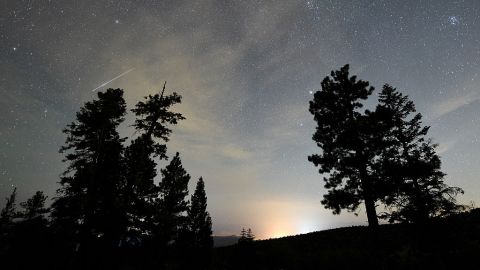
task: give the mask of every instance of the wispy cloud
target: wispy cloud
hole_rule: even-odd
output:
[[[479,100],[480,98],[480,94],[474,92],[470,92],[470,93],[457,96],[449,98],[438,103],[433,105],[430,111],[431,118],[438,118],[455,111],[459,109],[464,106],[468,105]]]
[[[307,153],[302,153],[299,149],[307,149],[306,142],[311,143],[311,130],[307,131],[305,119],[311,119],[308,110],[308,103],[302,99],[309,93],[300,82],[304,76],[305,62],[301,60],[303,51],[298,48],[306,45],[294,38],[298,33],[296,14],[302,11],[302,4],[294,1],[281,4],[273,3],[259,3],[257,8],[246,8],[239,2],[232,10],[232,16],[240,16],[233,25],[213,24],[204,18],[219,16],[215,9],[216,1],[202,1],[201,5],[192,4],[178,5],[173,12],[160,16],[155,12],[143,10],[137,14],[130,14],[130,19],[137,24],[124,24],[120,35],[112,35],[109,45],[97,54],[98,62],[107,63],[101,70],[90,70],[88,81],[101,81],[117,75],[118,79],[110,82],[109,87],[125,89],[125,97],[130,108],[144,96],[158,92],[167,80],[167,92],[175,91],[183,96],[182,103],[173,109],[181,113],[187,118],[175,127],[168,145],[169,152],[180,152],[185,167],[194,179],[200,176],[204,177],[209,198],[209,209],[214,219],[215,230],[232,231],[232,226],[225,223],[253,223],[260,235],[268,235],[272,222],[288,232],[300,232],[292,224],[291,216],[303,212],[306,217],[308,212],[300,209],[321,209],[315,191],[309,200],[299,202],[285,197],[304,182],[306,173],[299,176],[293,168],[300,163],[306,164]],[[323,46],[316,46],[314,54],[321,54],[328,49]],[[126,124],[122,134],[129,137],[133,131]],[[92,93],[84,92],[80,100],[90,100]],[[123,77],[119,75],[132,67],[136,70]],[[203,17],[189,16],[193,10],[202,13]],[[292,77],[287,85],[279,83],[287,77]],[[163,31],[163,26],[171,27],[174,31]],[[139,27],[155,27],[138,32]],[[185,20],[178,21],[179,14],[184,14]],[[240,15],[236,14],[239,8],[245,9]],[[266,104],[261,104],[256,99],[262,99]],[[278,29],[290,29],[290,31],[278,31]],[[258,206],[262,208],[260,212],[255,211]],[[282,209],[287,209],[289,213],[282,213]],[[295,95],[294,101],[287,97]],[[111,52],[120,52],[113,57]],[[312,174],[316,174],[316,169],[312,168]],[[131,115],[127,121],[132,122]]]
[[[229,144],[225,145],[221,145],[220,150],[221,152],[225,157],[240,161],[244,160],[248,160],[252,158],[252,153],[238,146],[232,144]]]
[[[457,142],[456,140],[453,140],[449,141],[445,141],[439,144],[439,145],[436,150],[437,153],[439,154],[443,154],[445,153],[454,147]]]

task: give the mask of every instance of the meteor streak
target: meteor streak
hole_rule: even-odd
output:
[[[100,88],[105,86],[111,82],[127,74],[135,69],[136,68],[131,68],[133,69],[130,69],[117,76],[110,80],[93,89],[94,90],[90,90],[93,92],[99,89]]]

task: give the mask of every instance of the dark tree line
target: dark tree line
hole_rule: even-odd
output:
[[[252,231],[251,228],[245,229],[246,228],[242,228],[240,235],[240,237],[238,241],[238,243],[249,243],[254,241],[255,237],[255,236]]]
[[[380,93],[375,111],[361,109],[374,90],[368,83],[349,75],[349,66],[347,65],[337,71],[333,71],[321,82],[321,89],[315,93],[309,109],[317,125],[313,138],[322,151],[307,158],[314,164],[320,167],[319,173],[324,175],[325,187],[328,191],[321,203],[327,208],[332,209],[334,214],[339,214],[343,208],[353,212],[364,202],[369,226],[374,227],[378,225],[378,218],[386,219],[392,222],[399,221],[422,223],[432,217],[448,215],[463,209],[456,203],[455,196],[464,190],[446,185],[443,180],[445,175],[441,170],[441,161],[435,150],[436,145],[426,136],[430,127],[421,125],[422,115],[417,113],[413,101],[389,85],[384,85]],[[387,211],[377,214],[377,207],[380,203]]]
[[[207,210],[207,200],[203,178],[198,180],[194,193],[188,201],[188,185],[191,177],[183,167],[178,151],[170,160],[169,164],[160,171],[160,181],[156,183],[158,160],[168,160],[166,143],[172,131],[169,127],[184,119],[182,115],[171,110],[172,106],[181,102],[181,96],[175,93],[165,96],[165,84],[161,93],[149,96],[137,103],[132,111],[136,117],[134,125],[136,137],[129,142],[118,134],[118,126],[123,123],[127,110],[122,89],[110,89],[98,93],[98,98],[85,104],[76,115],[76,119],[62,131],[67,135],[66,143],[59,151],[65,155],[66,170],[61,176],[59,188],[50,209],[45,208],[46,197],[39,191],[32,198],[20,204],[24,211],[17,212],[15,205],[16,188],[12,193],[1,213],[1,246],[0,255],[5,258],[23,253],[25,247],[14,244],[22,234],[16,232],[21,227],[35,228],[43,238],[39,240],[43,249],[56,254],[59,268],[94,269],[126,269],[150,266],[165,268],[184,268],[187,263],[194,263],[202,269],[208,266],[210,250],[213,246],[211,218]],[[194,254],[202,254],[195,257],[197,262],[185,260]],[[24,239],[24,245],[36,239]],[[18,262],[13,261],[11,265],[16,266]]]

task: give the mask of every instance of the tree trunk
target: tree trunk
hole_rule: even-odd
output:
[[[374,228],[378,227],[378,218],[376,213],[375,202],[375,201],[372,194],[372,189],[371,184],[366,168],[362,168],[360,171],[361,183],[363,191],[363,195],[365,204],[369,227]]]
[[[429,216],[429,214],[426,208],[425,202],[423,198],[423,194],[418,182],[418,180],[414,177],[413,176],[414,196],[414,204],[416,208],[415,218],[415,222],[418,223],[424,223],[428,220]]]
[[[370,198],[365,198],[366,213],[367,215],[369,227],[373,228],[378,227],[378,218],[376,212],[375,206],[375,202]]]

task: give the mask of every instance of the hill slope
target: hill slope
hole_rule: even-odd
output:
[[[480,254],[480,209],[475,209],[468,213],[464,213],[444,219],[436,219],[423,226],[416,226],[409,224],[402,224],[382,225],[374,232],[367,227],[354,227],[342,228],[276,239],[264,240],[245,245],[238,245],[214,249],[213,269],[364,269],[458,269],[464,266],[475,265],[475,269],[480,266],[477,258]]]
[[[215,247],[221,247],[230,246],[238,243],[239,237],[240,236],[233,235],[231,236],[213,236],[214,246]]]

